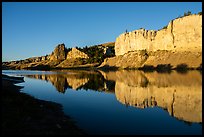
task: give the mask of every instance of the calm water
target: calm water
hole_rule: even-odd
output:
[[[171,73],[156,73],[158,72],[145,73],[141,71],[130,71],[124,70],[111,72],[71,71],[36,71],[14,70],[3,70],[4,74],[19,76],[24,76],[25,83],[16,84],[23,86],[22,92],[26,93],[40,99],[55,102],[62,104],[65,113],[75,120],[77,125],[88,133],[91,134],[202,134],[202,74],[198,71],[190,71],[186,73],[180,73],[172,71]]]

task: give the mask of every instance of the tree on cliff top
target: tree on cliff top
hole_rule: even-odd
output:
[[[202,11],[197,13],[199,14],[197,15],[202,15]]]
[[[192,14],[191,11],[186,12],[188,13],[184,12],[184,16],[188,16]]]

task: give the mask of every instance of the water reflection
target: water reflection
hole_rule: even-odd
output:
[[[115,82],[113,81],[104,79],[104,78],[99,72],[91,71],[76,71],[72,70],[74,71],[66,71],[66,73],[52,74],[36,74],[22,75],[20,76],[25,76],[31,78],[39,79],[44,80],[51,82],[58,92],[62,93],[66,93],[65,92],[67,88],[71,88],[75,90],[83,89],[88,90],[86,89],[90,89],[98,91],[114,92],[115,84]]]
[[[27,77],[45,80],[51,82],[56,88],[59,92],[64,93],[67,88],[71,88],[75,90],[82,89],[91,89],[97,91],[102,91],[114,93],[118,101],[125,105],[143,109],[144,108],[157,106],[167,110],[170,115],[176,118],[187,122],[191,122],[202,123],[202,80],[200,72],[196,71],[190,71],[186,73],[181,73],[173,72],[169,74],[153,72],[149,73],[145,73],[141,71],[133,71],[121,70],[119,71],[106,72],[100,71],[101,72],[91,71],[68,71],[64,74],[47,74],[23,75]]]

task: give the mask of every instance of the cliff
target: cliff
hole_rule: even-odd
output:
[[[200,52],[202,49],[202,15],[189,15],[191,16],[187,16],[170,21],[166,29],[163,29],[158,31],[141,29],[126,33],[121,34],[120,36],[116,38],[115,47],[115,52],[116,56],[123,55],[129,52],[129,51],[142,50],[146,49],[148,51],[166,50],[181,51],[193,51]]]
[[[121,34],[120,36],[116,38],[115,47],[115,54],[116,56],[112,58],[108,58],[104,60],[100,67],[104,67],[106,66],[110,67],[129,68],[141,68],[145,66],[149,66],[156,67],[163,65],[169,65],[171,69],[177,68],[181,66],[187,66],[187,68],[201,68],[202,60],[202,15],[190,15],[170,21],[167,27],[163,29],[158,31],[141,29],[126,33]]]

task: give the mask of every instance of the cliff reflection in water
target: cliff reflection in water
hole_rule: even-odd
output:
[[[22,75],[31,78],[39,79],[51,82],[54,85],[58,92],[63,93],[65,93],[66,89],[69,88],[76,90],[82,89],[82,88],[86,90],[89,89],[100,91],[102,91],[113,92],[114,94],[115,82],[113,81],[105,80],[103,76],[99,73],[94,71],[66,71],[66,73],[52,74],[44,74],[26,75]]]
[[[173,71],[170,73],[156,73],[158,72],[145,73],[142,71],[135,71],[121,70],[119,71],[114,71],[106,72],[100,71],[100,73],[96,72],[91,72],[79,71],[69,72],[65,74],[36,75],[26,75],[29,77],[50,81],[56,88],[60,92],[64,93],[67,88],[71,88],[77,90],[82,88],[85,89],[91,89],[95,90],[115,93],[117,100],[123,104],[134,107],[141,108],[152,107],[157,106],[167,110],[170,115],[179,119],[187,122],[191,122],[202,123],[202,79],[201,75],[199,71],[190,71],[184,74]]]
[[[112,72],[106,73],[102,73],[106,79],[112,80],[116,81],[115,88],[115,93],[117,100],[124,104],[132,106],[139,108],[144,108],[149,107],[158,106],[168,111],[170,115],[179,119],[179,120],[183,120],[189,122],[202,122],[202,79],[201,75],[199,71],[190,71],[184,74],[178,73],[174,71],[171,74],[152,72],[154,73],[145,73],[141,71],[127,71],[122,71]]]

